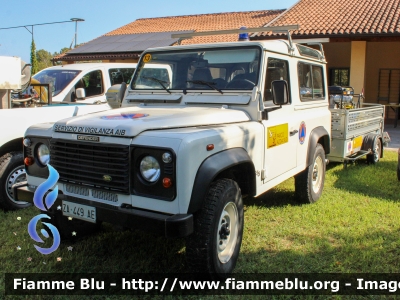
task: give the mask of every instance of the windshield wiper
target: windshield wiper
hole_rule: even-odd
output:
[[[210,82],[199,80],[190,80],[186,82],[195,84],[204,85],[205,85],[221,93],[222,94],[223,94],[222,90],[214,86],[217,83],[211,82]]]
[[[164,89],[165,90],[169,93],[171,94],[170,90],[163,84],[169,84],[169,82],[161,80],[157,78],[153,77],[141,76],[141,78],[142,78],[154,81],[160,84]]]

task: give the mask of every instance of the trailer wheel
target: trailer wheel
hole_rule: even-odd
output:
[[[374,164],[378,163],[381,156],[382,146],[381,141],[379,137],[376,137],[372,151],[372,153],[367,155],[367,159],[368,163]]]
[[[14,197],[14,192],[12,188],[13,184],[19,183],[26,180],[26,174],[25,167],[23,161],[23,154],[19,151],[11,152],[4,155],[0,159],[0,206],[7,210],[15,210],[25,208],[31,205],[30,203],[23,201],[16,201]]]
[[[189,268],[194,272],[208,273],[213,277],[225,277],[234,270],[239,253],[242,239],[243,229],[243,221],[244,215],[242,198],[240,189],[236,182],[230,179],[220,179],[212,184],[207,194],[202,208],[195,216],[195,229],[193,234],[186,239],[186,257]]]
[[[317,201],[321,196],[324,184],[326,167],[325,160],[325,153],[324,149],[321,144],[317,144],[315,150],[312,162],[310,166],[300,173],[295,176],[295,190],[296,198],[299,202],[304,203],[313,203]]]

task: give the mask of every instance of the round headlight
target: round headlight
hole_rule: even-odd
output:
[[[160,166],[158,162],[154,157],[150,156],[146,156],[141,160],[140,167],[140,172],[143,178],[147,181],[151,183],[155,182],[159,179],[160,175]]]
[[[29,138],[25,138],[23,141],[23,145],[26,147],[30,147],[32,144],[31,140]]]
[[[46,144],[42,144],[38,147],[37,151],[37,155],[38,159],[42,165],[46,166],[50,161],[50,151]]]
[[[171,163],[172,161],[172,157],[170,153],[169,152],[165,152],[164,154],[163,152],[162,159],[164,163]]]

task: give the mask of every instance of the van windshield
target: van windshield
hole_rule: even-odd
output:
[[[261,49],[256,46],[248,47],[206,49],[188,49],[175,51],[149,52],[143,54],[131,84],[131,88],[135,90],[216,90],[252,90],[259,80],[259,70],[261,53]]]
[[[81,71],[77,70],[43,70],[32,77],[37,80],[43,84],[52,84],[52,95],[53,97],[59,94]]]

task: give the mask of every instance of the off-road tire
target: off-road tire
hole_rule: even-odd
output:
[[[206,196],[202,208],[194,216],[194,233],[186,239],[186,257],[188,266],[193,272],[200,273],[206,273],[210,275],[214,278],[224,278],[233,271],[239,255],[243,232],[244,222],[243,202],[240,189],[237,183],[230,179],[220,179],[212,183]]]
[[[375,164],[379,162],[381,156],[382,146],[380,138],[376,137],[376,138],[372,151],[372,153],[367,155],[367,162],[371,164]]]
[[[31,206],[31,204],[27,202],[23,201],[16,201],[14,198],[14,192],[11,188],[13,184],[21,182],[26,180],[25,166],[24,165],[22,152],[18,151],[7,153],[0,158],[0,207],[6,210],[16,210],[24,208]]]
[[[317,201],[321,196],[324,184],[326,167],[325,160],[325,153],[324,149],[321,144],[317,144],[314,152],[313,159],[310,165],[303,171],[295,176],[295,192],[296,200],[301,203],[313,203]]]

